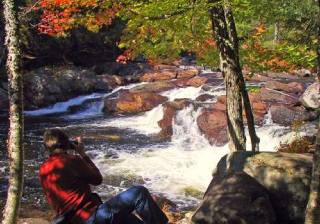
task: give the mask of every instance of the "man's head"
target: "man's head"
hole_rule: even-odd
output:
[[[70,143],[69,138],[66,133],[65,133],[59,129],[50,129],[45,131],[43,139],[45,147],[49,150],[50,153],[54,152],[57,149],[62,149],[65,151],[70,148]]]

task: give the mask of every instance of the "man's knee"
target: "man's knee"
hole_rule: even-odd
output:
[[[134,186],[130,188],[140,194],[147,195],[145,194],[150,194],[147,188],[143,186],[139,185],[140,186]]]

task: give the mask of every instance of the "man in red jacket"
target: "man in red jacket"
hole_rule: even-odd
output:
[[[90,185],[99,185],[102,181],[102,176],[99,170],[84,151],[84,147],[79,138],[77,144],[71,142],[66,134],[62,131],[58,129],[52,129],[45,132],[44,137],[44,145],[49,151],[50,157],[41,165],[39,175],[41,184],[48,202],[56,212],[58,216],[63,216],[67,224],[117,224],[128,223],[164,224],[168,223],[168,219],[153,200],[147,189],[142,186],[135,186],[121,193],[104,203],[102,203],[99,197],[91,192]],[[67,152],[71,149],[75,150],[79,155],[72,155]],[[134,210],[142,220],[131,214]]]

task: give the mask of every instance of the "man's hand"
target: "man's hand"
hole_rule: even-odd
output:
[[[84,145],[82,141],[82,138],[81,137],[77,137],[76,140],[78,143],[75,148],[75,151],[78,152],[81,157],[87,157],[87,155],[84,150]]]

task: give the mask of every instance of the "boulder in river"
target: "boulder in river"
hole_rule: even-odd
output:
[[[244,172],[237,172],[233,173],[229,173],[222,178],[213,177],[202,203],[195,213],[192,219],[193,223],[210,224],[232,224],[230,223],[239,224],[257,224],[255,223],[264,224],[271,224],[276,223],[276,217],[269,198],[267,190],[253,178]]]
[[[292,82],[286,83],[278,81],[272,80],[273,81],[268,81],[265,83],[265,87],[270,89],[277,90],[289,93],[300,94],[302,94],[303,93],[305,89],[305,85],[303,83],[297,82]]]
[[[315,83],[311,85],[310,85],[303,94],[300,99],[301,104],[307,108],[314,109],[319,109],[320,107],[320,83]]]
[[[227,175],[228,172],[236,172],[243,171],[255,179],[268,190],[268,193],[273,207],[276,214],[278,223],[285,224],[300,224],[304,222],[305,210],[307,204],[309,193],[312,168],[312,154],[298,154],[290,153],[268,152],[255,153],[249,152],[236,152],[229,155],[229,157],[225,156],[220,160],[214,173],[214,178],[222,178]],[[241,188],[248,188],[247,184]]]
[[[196,76],[192,78],[190,78],[178,79],[174,81],[174,84],[180,87],[185,87],[190,86],[195,87],[199,87],[203,85],[208,82],[208,78],[203,76]]]
[[[167,80],[175,79],[177,76],[177,70],[173,69],[168,69],[164,70],[154,70],[147,72],[140,77],[140,81],[143,82],[151,82]]]
[[[206,109],[197,119],[197,123],[200,130],[202,134],[204,134],[211,144],[214,144],[220,146],[225,144],[228,142],[227,129],[227,117],[225,111],[216,109]]]
[[[167,100],[167,97],[162,96],[153,92],[133,92],[135,93],[128,92],[124,92],[120,94],[118,98],[113,99],[107,98],[104,103],[104,107],[103,111],[109,113],[117,113],[130,114],[134,114],[147,111],[152,109]]]
[[[157,92],[157,93],[173,89],[178,87],[171,82],[167,81],[157,81],[155,82],[142,84],[132,88],[128,91],[133,92]]]
[[[166,102],[163,106],[163,117],[159,122],[158,120],[158,124],[161,129],[160,133],[158,134],[159,138],[164,139],[166,139],[171,138],[171,137],[173,133],[172,124],[173,126],[173,121],[175,117],[178,110],[181,110],[186,107],[190,105],[192,103],[187,99],[177,99],[171,102]]]
[[[296,106],[296,107],[283,104],[274,104],[273,106],[272,104],[270,108],[271,112],[271,117],[273,122],[278,124],[285,125],[287,126],[292,124],[293,121],[310,121],[314,120],[318,117],[317,112],[313,111],[307,111],[304,107],[300,106]]]
[[[62,66],[60,67],[44,67],[28,72],[24,74],[24,100],[26,109],[31,109],[48,106],[60,101],[64,101],[76,96],[91,93],[95,91],[107,91],[111,89],[110,83],[110,79],[105,76],[98,77],[92,70],[71,66]]]
[[[262,101],[270,103],[279,103],[291,105],[295,105],[299,103],[299,99],[297,95],[288,93],[284,93],[280,91],[271,89],[263,88],[261,88],[259,93]]]

